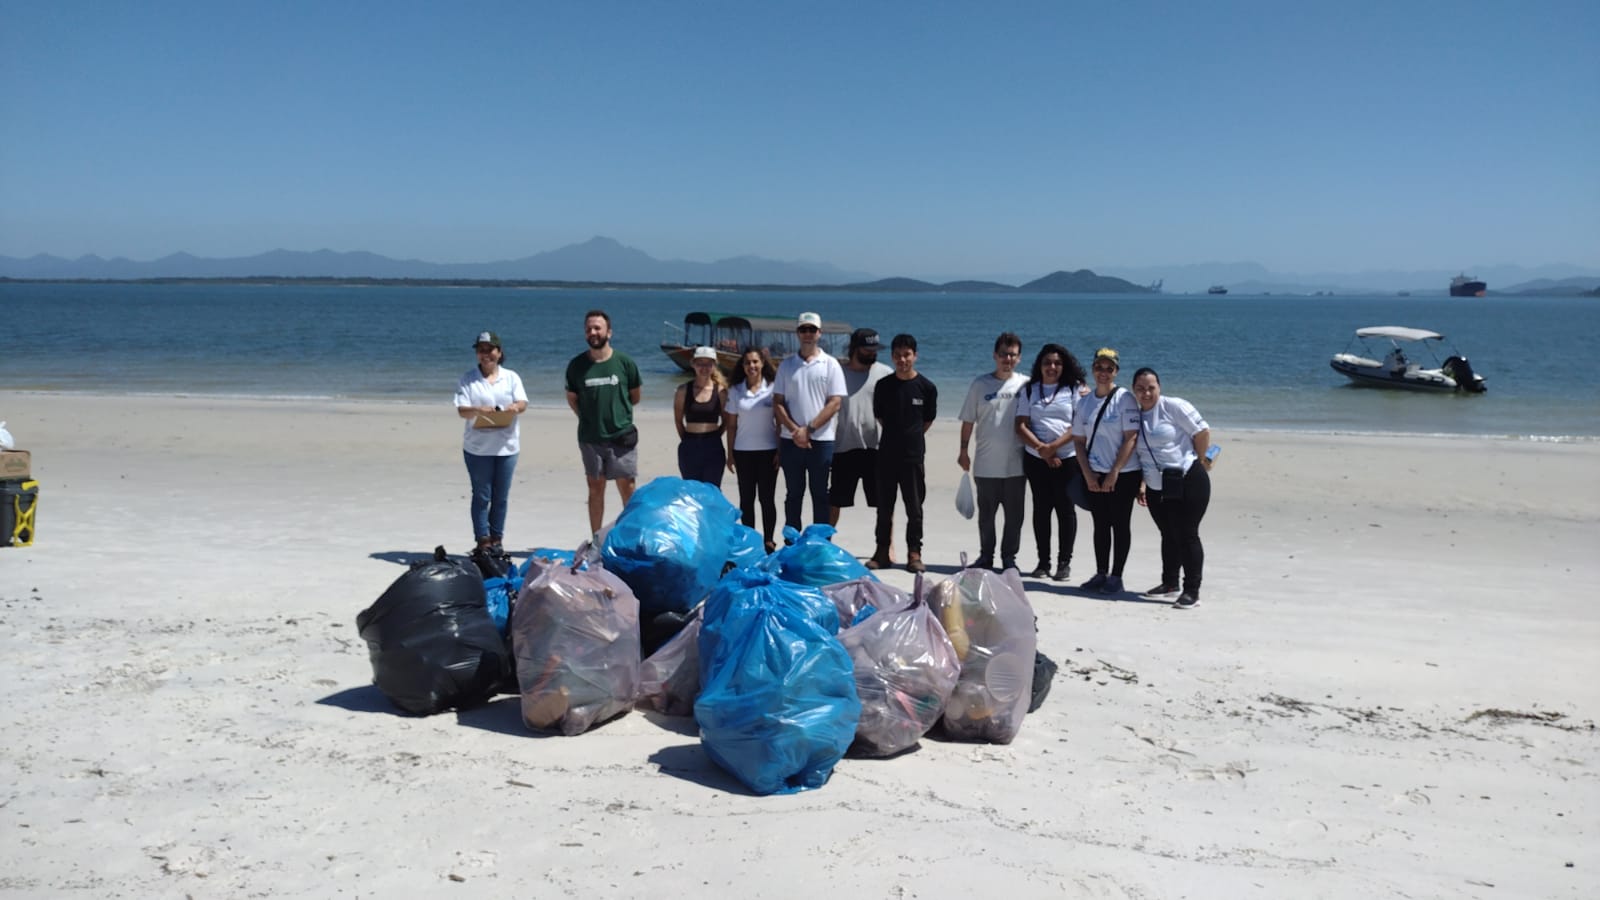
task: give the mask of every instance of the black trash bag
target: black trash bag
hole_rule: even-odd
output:
[[[514,572],[516,567],[510,555],[502,549],[497,552],[492,551],[488,547],[478,546],[471,552],[471,560],[475,564],[483,579],[498,578],[503,578]],[[437,556],[442,548],[438,548],[435,552]]]
[[[644,657],[648,658],[679,634],[691,620],[698,619],[698,604],[693,611],[685,612],[666,611],[649,618],[641,617],[640,623],[641,639],[641,650]]]
[[[1057,664],[1042,653],[1036,651],[1035,655],[1030,704],[1027,712],[1032,713],[1042,706],[1050,691],[1055,676],[1058,670]]]
[[[483,577],[475,567],[447,560],[428,562],[403,574],[372,605],[355,618],[360,636],[367,642],[376,686],[402,710],[419,716],[483,703],[503,685],[514,681],[514,666],[505,639],[499,634],[487,609]]]

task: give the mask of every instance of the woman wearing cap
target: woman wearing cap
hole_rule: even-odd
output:
[[[1023,469],[1033,497],[1033,527],[1039,562],[1029,577],[1066,581],[1069,577],[1076,534],[1076,511],[1068,492],[1071,480],[1079,474],[1072,425],[1074,407],[1086,376],[1079,363],[1063,345],[1046,342],[1036,356],[1027,386],[1017,400],[1015,430],[1026,452]],[[1050,568],[1051,517],[1058,525],[1060,549],[1053,575]]]
[[[775,492],[779,468],[778,433],[773,412],[773,387],[775,369],[766,350],[759,347],[747,347],[740,356],[741,381],[730,388],[728,396],[727,436],[728,468],[736,473],[742,524],[756,528],[756,506],[759,499],[762,531],[768,553],[775,549],[774,535],[778,520]]]
[[[721,486],[726,459],[721,437],[724,432],[727,403],[726,381],[719,370],[716,350],[708,345],[695,348],[692,361],[694,374],[692,381],[679,387],[674,396],[675,423],[680,439],[678,460],[681,477]]]
[[[1112,595],[1123,591],[1123,574],[1130,547],[1132,510],[1142,482],[1139,461],[1132,458],[1137,432],[1124,432],[1125,419],[1138,408],[1131,394],[1114,383],[1120,367],[1117,350],[1107,347],[1097,351],[1092,363],[1094,389],[1092,397],[1084,397],[1075,408],[1072,431],[1078,449],[1077,463],[1087,491],[1088,507],[1092,517],[1096,574],[1081,585],[1082,590]]]
[[[470,511],[478,549],[500,554],[507,513],[508,498],[519,451],[519,427],[517,417],[527,409],[527,396],[520,378],[514,371],[504,367],[504,354],[500,339],[494,332],[480,332],[473,343],[478,363],[461,377],[455,395],[455,405],[464,423],[463,454],[472,489]]]
[[[1210,445],[1209,427],[1193,405],[1182,399],[1162,396],[1159,375],[1151,368],[1140,368],[1135,374],[1132,386],[1138,409],[1124,422],[1124,431],[1133,430],[1139,447],[1136,454],[1144,476],[1145,488],[1138,500],[1147,506],[1162,536],[1162,581],[1143,595],[1146,599],[1167,599],[1176,594],[1175,608],[1191,608],[1198,605],[1204,555],[1198,527],[1208,508],[1210,493],[1208,449]]]

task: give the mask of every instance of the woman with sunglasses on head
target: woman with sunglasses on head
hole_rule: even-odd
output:
[[[1208,450],[1210,446],[1209,426],[1191,403],[1179,398],[1162,396],[1159,375],[1151,368],[1140,368],[1135,374],[1132,387],[1138,408],[1124,422],[1124,431],[1132,431],[1138,445],[1136,454],[1144,476],[1144,488],[1138,502],[1147,505],[1162,537],[1162,583],[1143,594],[1146,599],[1167,599],[1177,594],[1174,606],[1181,609],[1193,608],[1199,601],[1204,553],[1198,530],[1209,503],[1210,491]]]
[[[680,386],[674,394],[674,420],[679,437],[678,460],[681,478],[713,484],[720,488],[727,459],[721,438],[725,430],[728,400],[725,378],[719,370],[716,350],[708,345],[695,348],[692,360],[693,377],[690,382]]]
[[[470,513],[476,540],[476,549],[501,556],[509,495],[519,451],[519,427],[517,417],[527,409],[527,396],[519,376],[504,366],[504,354],[500,339],[494,332],[483,331],[473,341],[478,364],[460,378],[454,400],[458,414],[464,421],[463,454],[471,485]]]
[[[1092,518],[1096,573],[1079,587],[1085,591],[1114,596],[1123,590],[1123,574],[1130,547],[1132,510],[1142,482],[1139,461],[1132,458],[1137,432],[1124,432],[1124,421],[1138,408],[1131,393],[1115,384],[1120,365],[1118,351],[1107,346],[1097,351],[1092,362],[1093,395],[1079,400],[1074,411],[1072,434],[1078,450],[1076,459],[1084,485]]]
[[[1049,342],[1041,347],[1033,364],[1029,381],[1017,401],[1015,431],[1025,450],[1022,467],[1033,498],[1033,528],[1038,554],[1038,565],[1028,576],[1063,581],[1068,580],[1076,535],[1076,511],[1069,494],[1069,485],[1078,472],[1072,426],[1074,407],[1086,376],[1080,364],[1064,346]],[[1050,568],[1051,517],[1058,525],[1060,550],[1053,575]]]
[[[774,535],[778,520],[775,492],[779,469],[779,436],[773,410],[773,386],[775,370],[765,348],[747,347],[740,356],[741,380],[730,388],[728,394],[727,467],[736,473],[742,524],[756,528],[756,508],[759,500],[765,549],[770,553],[775,549]]]

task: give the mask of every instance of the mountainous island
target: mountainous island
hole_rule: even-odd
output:
[[[1252,262],[1215,262],[1174,265],[1061,270],[1030,280],[1026,275],[986,273],[985,277],[876,278],[873,274],[806,260],[779,260],[747,255],[706,262],[657,258],[609,237],[597,236],[585,241],[515,259],[472,263],[437,263],[414,259],[396,259],[369,252],[276,250],[248,257],[208,258],[181,252],[146,261],[85,255],[72,260],[42,253],[25,259],[0,255],[0,280],[43,281],[310,283],[322,284],[646,288],[892,292],[1096,294],[1164,292],[1204,294],[1210,285],[1224,285],[1232,295],[1298,296],[1415,293],[1419,295],[1442,294],[1456,270],[1382,270],[1359,272],[1275,272]],[[1600,269],[1564,264],[1533,266],[1500,265],[1465,268],[1488,282],[1490,295],[1595,296],[1600,290]]]

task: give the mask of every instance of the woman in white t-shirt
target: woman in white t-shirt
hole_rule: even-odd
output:
[[[1162,396],[1159,377],[1153,369],[1141,368],[1134,374],[1133,389],[1138,409],[1124,422],[1124,431],[1134,431],[1138,447],[1136,452],[1143,474],[1145,488],[1138,501],[1148,506],[1162,538],[1162,582],[1143,596],[1150,599],[1166,599],[1177,593],[1175,608],[1191,608],[1198,605],[1204,555],[1198,529],[1210,501],[1207,451],[1210,445],[1209,427],[1193,405],[1179,398]]]
[[[1077,477],[1076,448],[1072,438],[1073,410],[1086,376],[1080,364],[1063,345],[1048,342],[1041,347],[1034,361],[1028,384],[1018,398],[1015,413],[1015,431],[1025,451],[1022,467],[1032,495],[1032,521],[1039,562],[1028,577],[1041,578],[1048,576],[1057,581],[1068,580],[1076,533],[1076,512],[1068,491],[1072,478]],[[1052,517],[1058,525],[1059,551],[1053,575],[1050,569]]]
[[[1125,419],[1138,409],[1132,394],[1115,383],[1121,365],[1117,350],[1105,346],[1097,351],[1092,362],[1093,395],[1081,398],[1075,405],[1072,429],[1080,475],[1084,480],[1092,520],[1096,574],[1079,586],[1083,590],[1112,596],[1123,591],[1124,569],[1131,545],[1131,514],[1141,483],[1139,460],[1132,458],[1137,432],[1124,432]]]
[[[740,381],[729,388],[726,412],[727,467],[737,475],[741,520],[747,527],[756,528],[756,505],[759,500],[766,551],[770,553],[775,549],[774,534],[778,520],[775,492],[779,468],[778,455],[779,439],[773,408],[773,385],[776,371],[765,348],[749,347],[740,356]]]
[[[483,331],[473,342],[479,364],[462,375],[453,398],[459,415],[464,421],[463,454],[472,489],[470,509],[477,549],[497,555],[504,555],[502,543],[507,513],[508,499],[519,451],[519,426],[517,417],[527,409],[527,396],[518,374],[503,366],[504,354],[500,339],[494,332]],[[495,413],[511,413],[508,424],[498,424],[497,420],[506,418]]]

